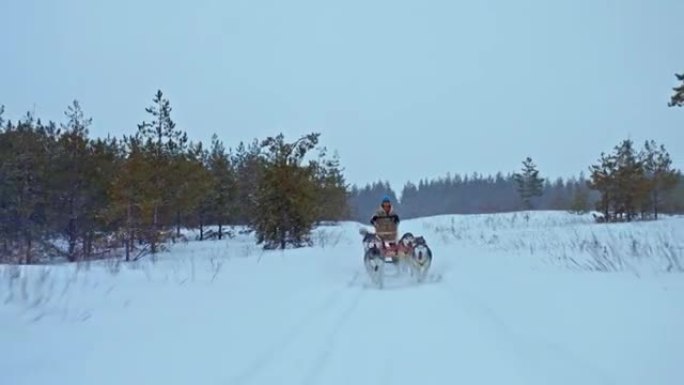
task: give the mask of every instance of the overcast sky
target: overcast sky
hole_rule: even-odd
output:
[[[158,88],[171,99],[175,121],[195,139],[206,140],[216,131],[228,146],[282,132],[291,139],[312,131],[322,132],[322,143],[339,152],[349,182],[362,183],[385,178],[400,188],[406,181],[457,173],[515,171],[527,155],[536,160],[544,176],[572,176],[586,170],[589,164],[625,137],[640,142],[652,138],[668,147],[678,168],[684,168],[684,108],[667,108],[675,72],[684,72],[683,26],[684,0],[622,0],[360,1],[218,1],[130,0],[106,1],[66,0],[0,0],[2,56],[0,63],[0,103],[6,106],[5,118],[17,119],[30,109],[45,120],[62,120],[65,107],[75,98],[94,119],[93,136],[134,132]]]

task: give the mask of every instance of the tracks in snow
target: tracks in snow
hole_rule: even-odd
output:
[[[364,294],[364,290],[342,287],[336,289],[325,295],[323,300],[310,307],[300,316],[295,324],[288,327],[281,337],[271,344],[261,353],[256,356],[247,367],[228,380],[228,384],[240,385],[253,383],[264,383],[260,381],[254,381],[266,375],[274,376],[271,382],[276,384],[278,378],[292,372],[291,366],[296,365],[301,368],[307,362],[289,362],[300,361],[303,356],[313,354],[313,358],[309,359],[309,367],[304,374],[303,380],[296,383],[313,384],[334,349],[336,341],[343,326],[355,309]]]
[[[323,368],[327,363],[336,345],[336,342],[339,337],[339,333],[358,305],[361,298],[364,293],[362,290],[357,290],[350,301],[348,303],[343,309],[339,317],[334,321],[332,329],[326,332],[326,336],[321,350],[319,355],[310,368],[302,383],[307,385],[316,383],[315,381]]]
[[[320,296],[318,301],[301,311],[290,324],[283,325],[273,320],[282,329],[274,338],[226,383],[240,385],[269,383],[326,384],[351,382],[358,383],[387,383],[395,379],[407,383],[422,382],[458,382],[479,378],[484,381],[507,377],[511,383],[542,384],[564,382],[570,379],[575,383],[604,385],[614,383],[600,368],[564,347],[542,338],[532,330],[525,333],[515,330],[498,311],[473,293],[475,289],[464,284],[451,282],[446,278],[432,285],[404,286],[404,290],[389,290],[365,289],[359,283],[362,275],[358,276]]]

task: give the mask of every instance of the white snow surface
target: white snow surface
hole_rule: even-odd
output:
[[[155,384],[411,384],[681,384],[684,367],[684,281],[677,258],[684,256],[684,218],[671,217],[655,222],[605,225],[593,224],[590,217],[553,212],[465,216],[443,216],[403,222],[400,230],[426,236],[435,256],[431,271],[442,279],[418,285],[407,279],[389,279],[382,291],[371,286],[362,266],[359,223],[348,223],[316,229],[315,247],[263,253],[246,234],[229,240],[179,243],[153,261],[148,258],[134,263],[99,262],[45,266],[0,266],[0,385],[52,384],[56,385]]]

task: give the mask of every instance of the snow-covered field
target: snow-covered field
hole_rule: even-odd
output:
[[[436,256],[432,270],[443,279],[418,286],[407,280],[389,281],[382,292],[369,286],[361,264],[360,224],[349,223],[317,230],[315,248],[263,253],[247,235],[226,241],[192,242],[173,246],[170,253],[134,263],[103,262],[75,265],[18,267],[0,266],[0,385],[37,384],[161,384],[585,384],[681,384],[684,365],[684,259],[684,218],[669,218],[653,223],[599,225],[591,223],[591,217],[552,212],[427,218],[403,222],[401,230],[425,235]]]

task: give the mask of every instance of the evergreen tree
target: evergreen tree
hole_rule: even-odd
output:
[[[684,175],[682,175],[681,171],[677,171],[677,182],[674,188],[666,195],[665,200],[663,207],[667,210],[672,213],[684,213]]]
[[[49,203],[50,156],[54,153],[56,130],[54,124],[43,125],[39,119],[35,120],[31,113],[27,113],[25,118],[14,126],[9,123],[5,129],[0,166],[0,173],[2,181],[3,218],[6,223],[3,230],[6,237],[6,247],[16,249],[10,252],[26,264],[34,262],[34,255],[38,253],[49,231],[49,217],[53,208]]]
[[[141,140],[138,135],[124,137],[122,141],[123,145],[120,151],[121,162],[114,176],[108,193],[112,203],[108,211],[107,219],[111,225],[119,230],[119,237],[124,244],[126,262],[130,260],[137,240],[147,239],[144,231],[149,227],[150,217],[149,213],[154,210],[155,203],[150,196],[155,195],[154,186],[149,177],[153,173],[152,164],[146,156]]]
[[[303,137],[292,143],[286,143],[282,134],[275,137],[270,137],[262,142],[261,147],[266,151],[263,155],[266,166],[263,171],[263,175],[258,184],[256,195],[256,209],[250,225],[257,235],[257,241],[268,249],[279,248],[284,249],[289,245],[300,247],[311,243],[309,236],[316,219],[316,211],[315,206],[317,202],[315,178],[315,169],[303,164],[304,156],[317,145],[319,134],[311,134]]]
[[[614,208],[617,214],[626,215],[626,219],[630,221],[636,216],[639,210],[639,203],[643,201],[647,191],[645,184],[644,172],[642,164],[639,160],[635,149],[631,140],[627,139],[619,145],[615,147],[615,159],[617,168],[614,181],[615,183]]]
[[[233,220],[237,206],[235,201],[237,193],[237,186],[233,168],[223,142],[221,142],[215,133],[212,137],[212,145],[207,160],[207,167],[211,176],[211,183],[208,187],[210,192],[205,198],[204,207],[213,214],[212,219],[218,226],[218,231],[217,235],[218,239],[223,239],[224,232],[222,227]]]
[[[577,214],[584,214],[588,212],[590,207],[589,200],[589,193],[585,188],[578,186],[574,191],[570,208],[570,212]]]
[[[117,139],[109,137],[104,139],[100,138],[90,141],[89,150],[88,166],[85,170],[86,174],[85,178],[88,182],[87,189],[89,198],[85,208],[86,215],[83,221],[84,230],[83,251],[86,258],[90,258],[94,252],[107,252],[108,245],[106,239],[118,229],[111,224],[108,214],[113,204],[109,195],[113,179],[121,169],[123,161],[121,154],[121,145]],[[98,245],[93,244],[98,241]]]
[[[602,153],[598,163],[590,166],[590,181],[587,182],[588,187],[599,192],[600,194],[600,200],[597,204],[597,209],[602,212],[606,220],[610,219],[610,210],[613,199],[613,194],[615,187],[616,161],[613,156]]]
[[[326,159],[326,151],[324,148],[319,155],[319,160],[312,163],[316,177],[316,182],[317,188],[316,195],[318,199],[315,206],[317,210],[316,218],[318,222],[323,221],[336,221],[341,219],[348,218],[350,214],[348,206],[348,187],[346,183],[340,163],[339,157],[336,152],[331,159]]]
[[[54,221],[58,228],[58,233],[65,237],[68,245],[67,256],[70,261],[75,261],[78,257],[76,248],[78,241],[84,239],[88,227],[93,225],[87,220],[91,202],[90,189],[91,185],[88,169],[94,165],[90,161],[90,145],[88,137],[88,131],[93,119],[85,117],[78,101],[74,100],[65,113],[68,122],[62,125],[62,131],[57,142],[57,148],[51,163],[51,204],[53,208],[59,211],[55,216]],[[81,250],[83,256],[86,250]]]
[[[402,212],[402,216],[408,218],[420,216],[420,211],[419,207],[421,198],[419,187],[413,183],[407,182],[404,186],[401,193],[401,202],[404,209]]]
[[[12,124],[8,123],[6,127],[0,127],[0,239],[2,242],[0,252],[0,262],[4,259],[9,259],[10,254],[13,249],[13,245],[16,241],[16,228],[14,198],[17,190],[16,181],[12,178],[13,172],[13,159],[16,153],[13,147],[13,136],[12,132],[13,128]]]
[[[672,168],[672,161],[670,155],[663,145],[659,146],[653,140],[645,142],[643,151],[640,155],[641,161],[643,165],[644,178],[642,198],[643,206],[643,211],[651,210],[655,219],[658,219],[658,215],[666,193],[671,190],[677,185],[678,179],[678,172]]]
[[[673,88],[674,93],[671,97],[671,99],[667,106],[671,106],[669,107],[680,106],[678,107],[684,106],[684,73],[680,74],[674,74],[678,81],[683,83]]]
[[[181,227],[184,222],[184,218],[192,215],[211,192],[211,175],[208,169],[204,166],[202,157],[204,152],[201,143],[189,145],[185,153],[179,154],[173,158],[171,172],[175,179],[170,184],[172,187],[173,191],[170,195],[170,207],[175,216],[176,237],[181,237]]]
[[[545,202],[544,206],[548,207],[552,210],[562,210],[566,208],[570,205],[570,198],[567,194],[568,189],[563,178],[558,178],[551,184],[547,179],[544,192],[543,197],[548,197]]]
[[[536,167],[531,158],[527,157],[523,162],[522,172],[514,174],[514,179],[517,185],[517,190],[523,203],[525,209],[529,210],[533,208],[532,202],[532,198],[536,197],[540,197],[543,195],[544,179],[539,177],[539,172]]]
[[[149,189],[145,195],[147,199],[145,206],[149,206],[150,212],[145,214],[150,215],[149,227],[145,232],[152,253],[156,253],[158,244],[164,239],[165,235],[163,228],[172,221],[169,218],[173,212],[178,227],[183,206],[184,193],[188,190],[183,186],[187,184],[184,165],[188,155],[186,152],[188,143],[187,133],[177,128],[171,117],[172,108],[168,99],[164,98],[162,91],[158,90],[153,99],[153,104],[145,109],[154,119],[150,122],[143,121],[138,127],[138,134],[144,147],[145,159],[150,162]]]
[[[234,167],[237,185],[237,201],[241,203],[235,208],[235,218],[234,223],[245,225],[250,223],[256,214],[257,197],[256,193],[265,167],[265,160],[261,153],[261,145],[258,140],[254,140],[248,146],[241,142],[235,151],[231,156],[232,163]]]
[[[169,100],[165,98],[161,90],[158,90],[153,99],[153,104],[144,110],[154,118],[151,122],[144,121],[138,125],[139,134],[144,141],[151,144],[155,157],[160,159],[165,156],[182,154],[185,149],[188,142],[187,134],[183,131],[176,128],[176,124],[171,118],[172,109]]]

